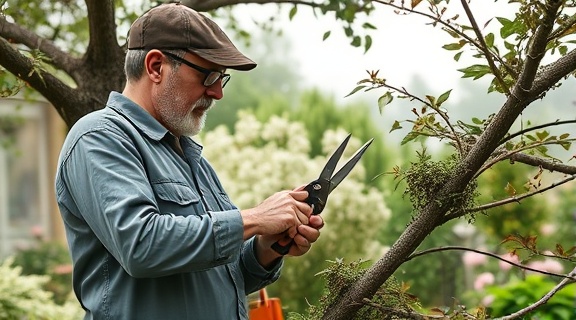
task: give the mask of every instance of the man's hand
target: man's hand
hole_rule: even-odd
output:
[[[257,235],[256,241],[257,247],[256,252],[259,262],[265,267],[269,265],[282,256],[271,248],[274,243],[280,240],[288,242],[293,239],[293,243],[287,255],[300,256],[307,252],[320,235],[320,230],[324,225],[323,219],[318,215],[312,215],[312,207],[304,201],[308,196],[308,192],[304,190],[305,184],[291,191],[284,191],[277,193],[263,201],[259,206],[241,212],[244,222],[244,240]]]
[[[320,230],[324,225],[324,221],[320,215],[312,215],[309,219],[309,225],[300,225],[298,228],[298,234],[294,238],[294,242],[288,254],[292,256],[299,256],[304,254],[309,251],[312,244],[319,238],[320,234]]]
[[[244,238],[245,240],[255,235],[278,235],[286,232],[291,238],[296,236],[300,225],[307,225],[309,222],[309,218],[312,213],[312,209],[307,203],[303,202],[308,196],[308,192],[299,188],[292,191],[281,191],[269,197],[256,207],[241,211],[244,227]]]

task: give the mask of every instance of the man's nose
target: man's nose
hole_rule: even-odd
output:
[[[218,80],[213,84],[206,89],[206,95],[211,98],[218,100],[222,99],[223,95],[223,89],[221,84],[222,84],[221,80]]]

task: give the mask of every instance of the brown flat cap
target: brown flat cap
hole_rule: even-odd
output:
[[[186,49],[209,61],[227,68],[246,71],[256,67],[256,63],[241,53],[216,23],[207,17],[180,3],[168,3],[153,8],[137,19],[130,28],[128,39],[128,49]]]

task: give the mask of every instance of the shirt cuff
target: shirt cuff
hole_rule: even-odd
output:
[[[253,276],[262,279],[266,279],[277,276],[283,264],[283,258],[276,259],[278,260],[266,269],[258,261],[256,255],[256,245],[255,236],[245,242],[243,253],[243,258],[242,260],[246,269],[250,271]]]
[[[239,250],[243,243],[243,221],[241,216],[239,210],[227,210],[229,211],[213,212],[209,213],[212,219],[213,225],[213,232],[215,241],[216,257],[219,260],[227,260],[238,254]]]

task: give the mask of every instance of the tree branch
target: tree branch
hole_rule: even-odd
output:
[[[509,151],[503,151],[493,158],[488,162],[482,165],[482,166],[477,172],[474,177],[475,178],[481,175],[485,171],[490,168],[497,163],[507,159],[511,159],[515,155],[520,154],[525,151],[543,146],[561,144],[557,141],[542,141],[534,143]],[[546,164],[549,168],[553,168],[552,167],[550,162],[538,161],[538,163]],[[576,139],[566,139],[562,141],[571,143],[575,141]],[[569,167],[567,168],[558,167],[558,168],[567,169],[569,170]],[[520,159],[524,159],[523,157],[517,157]]]
[[[514,69],[503,60],[501,59],[499,55],[494,53],[488,48],[485,45],[484,49],[481,44],[448,22],[442,20],[430,14],[418,11],[401,6],[396,5],[391,2],[384,1],[380,0],[373,0],[372,2],[379,3],[396,9],[415,14],[420,15],[429,19],[442,25],[447,29],[457,34],[467,41],[472,45],[485,54],[487,53],[494,59],[498,60],[499,63],[506,68],[507,71],[515,77],[518,76]]]
[[[532,39],[531,44],[528,49],[527,57],[517,83],[512,94],[516,96],[520,100],[523,95],[534,97],[538,96],[547,89],[535,90],[537,86],[534,85],[535,79],[538,69],[546,51],[548,37],[552,31],[557,13],[564,1],[556,0],[548,0],[544,5],[545,7],[544,16]]]
[[[213,0],[209,1],[201,0],[182,0],[181,2],[187,6],[197,11],[208,11],[220,8],[221,7],[231,6],[241,4],[268,4],[270,3],[285,4],[304,5],[312,7],[320,7],[321,5],[312,1],[290,0]]]
[[[547,90],[552,87],[563,78],[576,70],[576,48],[565,55],[559,58],[555,61],[543,67],[539,72],[533,82],[530,94],[534,100]]]
[[[567,177],[544,188],[539,189],[524,193],[518,196],[511,197],[487,204],[468,209],[462,212],[458,212],[445,216],[445,222],[449,221],[453,219],[459,218],[467,214],[483,211],[497,207],[507,204],[515,202],[519,202],[524,199],[550,190],[575,179],[576,178],[576,174]]]
[[[469,20],[478,39],[480,49],[484,54],[489,65],[494,75],[507,95],[511,94],[506,84],[499,70],[496,66],[492,57],[493,57],[491,53],[488,48],[480,29],[468,5],[467,0],[461,0],[462,5]]]
[[[16,24],[7,21],[4,16],[0,15],[0,36],[8,41],[8,42],[21,44],[31,49],[38,49],[50,59],[50,63],[69,74],[71,74],[78,66],[80,62],[65,52],[61,51],[52,41],[45,39],[26,29]],[[8,65],[3,62],[5,61],[0,61],[0,65]]]
[[[525,129],[509,135],[500,141],[500,145],[518,136],[520,136],[528,132],[553,126],[561,125],[566,124],[572,124],[576,123],[576,120],[569,120],[561,121],[557,120],[557,121],[549,123],[547,123],[535,126],[528,128]]]
[[[92,63],[91,68],[106,68],[111,62],[118,63],[117,58],[123,55],[121,47],[118,45],[117,40],[115,16],[115,5],[113,0],[85,0],[87,6],[90,37],[89,43],[85,57],[87,63]]]
[[[44,71],[38,68],[34,69],[34,66],[31,60],[23,55],[6,40],[0,36],[0,64],[5,67],[8,71],[29,84],[49,100],[56,99],[60,98],[62,93],[69,94],[73,94],[73,89],[57,78],[50,73]]]
[[[415,258],[428,254],[437,252],[448,251],[468,251],[492,257],[509,264],[522,269],[551,276],[562,278],[573,282],[576,281],[576,276],[573,271],[567,275],[559,274],[551,272],[536,269],[528,267],[524,265],[513,262],[501,257],[498,255],[493,253],[461,246],[444,246],[440,247],[420,251],[413,254],[406,258],[405,263]]]
[[[536,167],[541,167],[546,170],[568,174],[572,175],[576,174],[576,166],[567,165],[560,163],[554,162],[549,160],[534,156],[527,155],[522,153],[516,153],[509,157],[510,160],[515,161]]]

